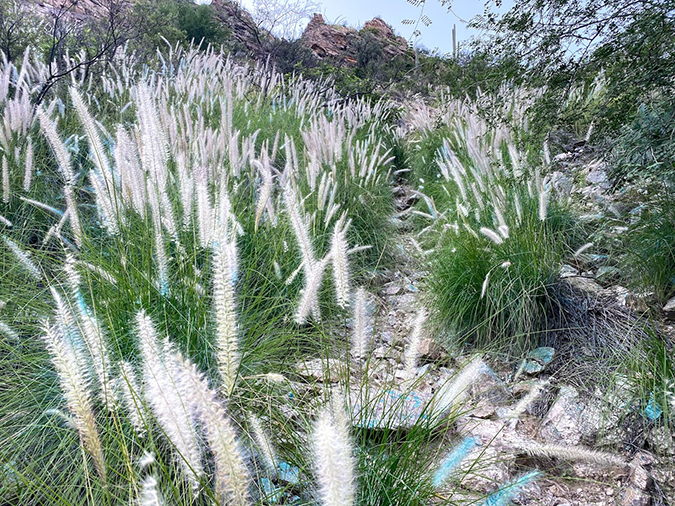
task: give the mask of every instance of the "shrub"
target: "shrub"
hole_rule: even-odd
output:
[[[652,105],[641,104],[631,122],[624,127],[621,133],[615,141],[615,147],[612,153],[611,173],[618,187],[628,180],[638,180],[642,181],[646,179],[675,184],[675,116],[675,104],[669,101],[664,100]]]

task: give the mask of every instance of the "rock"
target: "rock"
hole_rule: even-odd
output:
[[[572,287],[588,295],[595,296],[599,295],[603,292],[603,288],[594,280],[590,278],[582,277],[574,277],[570,278],[566,278],[565,282]]]
[[[555,349],[550,347],[541,347],[529,352],[526,356],[525,363],[523,367],[523,371],[528,374],[535,374],[544,370],[547,365],[551,362],[555,354]]]
[[[371,385],[363,388],[355,388],[350,394],[351,418],[354,424],[359,427],[373,429],[386,429],[394,430],[408,428],[420,421],[427,419],[430,415],[427,406],[431,398],[431,394],[419,391],[404,392],[394,389],[380,389]]]
[[[631,211],[631,205],[626,203],[618,202],[613,202],[608,205],[607,210],[613,214],[618,218],[621,218]]]
[[[626,307],[628,306],[627,299],[630,293],[628,289],[619,285],[614,285],[605,290],[609,293],[612,293],[615,299],[619,305]]]
[[[596,162],[591,163],[587,168],[586,182],[592,185],[595,185],[603,189],[609,189],[610,185],[608,177],[603,163],[599,161],[594,161]]]
[[[653,292],[627,292],[625,300],[625,305],[634,311],[641,313],[646,313],[649,309],[650,303],[652,303],[654,294]]]
[[[579,271],[575,268],[569,265],[565,264],[561,266],[559,274],[560,278],[563,279],[570,277],[577,276],[579,275]]]
[[[578,399],[579,395],[576,389],[566,386],[562,386],[555,402],[548,412],[542,424],[540,431],[540,435],[546,443],[555,444],[563,444],[571,446],[575,446],[579,444],[581,440],[581,432],[579,424],[583,408],[580,404]]]
[[[476,406],[472,407],[470,412],[473,417],[477,418],[486,419],[491,418],[496,415],[497,411],[496,407],[489,401],[484,399],[478,402]]]
[[[406,54],[407,50],[407,41],[402,37],[396,36],[391,28],[379,17],[365,23],[363,30],[360,32],[355,29],[339,25],[328,25],[321,14],[314,14],[301,37],[302,42],[313,51],[318,59],[331,58],[342,64],[353,66],[357,65],[358,49],[369,36],[375,38],[382,46],[382,59],[387,60]]]
[[[573,188],[573,183],[571,179],[559,171],[554,171],[550,176],[550,183],[555,192],[559,194],[560,196],[565,197],[569,196]]]
[[[461,481],[462,487],[485,494],[493,493],[498,486],[508,482],[510,479],[509,466],[504,462],[494,461],[505,458],[492,453],[494,452],[487,451],[482,456],[476,455],[474,458],[468,457],[463,468],[473,466],[472,468],[466,469]]]
[[[417,296],[411,293],[404,293],[406,294],[393,296],[391,298],[392,304],[395,309],[399,309],[414,312],[416,308]]]
[[[470,385],[469,390],[471,397],[478,402],[485,400],[497,405],[503,403],[511,398],[511,394],[506,386],[492,369],[488,365],[483,363],[483,366],[477,379]]]
[[[436,361],[440,359],[443,355],[444,351],[433,339],[429,338],[425,338],[420,341],[419,347],[419,358],[424,361]]]
[[[529,360],[525,360],[523,366],[523,372],[532,375],[537,374],[543,371],[545,367],[545,365],[535,361]]]
[[[391,296],[396,295],[401,291],[401,287],[395,284],[389,284],[383,291],[384,295]]]
[[[636,453],[632,461],[631,460],[631,465],[636,467],[638,466],[643,467],[650,466],[656,462],[655,457],[651,454],[643,450]]]
[[[384,331],[380,332],[379,337],[383,342],[391,344],[392,343],[394,339],[394,334],[390,331],[386,330],[382,330]]]
[[[383,358],[387,356],[390,352],[389,348],[385,346],[381,346],[373,350],[372,355],[376,358]]]
[[[649,434],[648,438],[650,445],[656,455],[670,456],[675,455],[675,434],[673,434],[669,428],[661,425],[652,428]]]
[[[612,266],[602,266],[597,269],[595,276],[596,280],[607,282],[615,279],[619,276],[621,271],[617,268]]]
[[[608,260],[608,255],[593,253],[589,253],[591,254],[586,255],[587,257],[590,261],[592,265],[597,267],[598,266],[602,264]]]
[[[623,234],[629,230],[629,227],[623,226],[615,226],[610,229],[611,234],[618,236]]]
[[[292,485],[296,485],[299,483],[300,469],[284,461],[280,461],[277,466],[277,475],[280,480]]]
[[[213,0],[212,5],[215,11],[216,18],[231,30],[232,36],[249,51],[256,57],[262,57],[265,52],[268,45],[274,43],[275,37],[271,34],[257,29],[257,24],[249,12],[238,2],[234,2],[226,0]]]
[[[629,214],[632,216],[638,217],[641,216],[644,211],[648,209],[649,205],[648,207],[646,204],[641,204],[631,210]]]
[[[420,377],[426,375],[429,371],[431,364],[428,363],[418,368],[416,373],[417,377]]]
[[[674,320],[675,322],[675,297],[673,297],[666,303],[662,309],[662,310],[664,314],[669,320]]]
[[[652,482],[651,476],[641,465],[637,465],[631,469],[629,477],[631,484],[636,488],[643,491],[647,491]],[[632,461],[635,462],[635,459]]]
[[[647,506],[651,503],[651,499],[649,495],[642,491],[634,487],[628,487],[620,493],[620,499],[619,506]]]
[[[296,369],[298,373],[305,377],[312,378],[320,382],[328,382],[335,383],[339,381],[341,377],[345,377],[349,370],[349,366],[345,363],[337,359],[332,358],[327,360],[318,358],[297,364]]]
[[[554,159],[555,162],[560,162],[574,157],[574,153],[564,152],[555,156]]]

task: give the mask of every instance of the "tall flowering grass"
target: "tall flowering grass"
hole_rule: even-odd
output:
[[[503,101],[508,106],[502,113],[509,122],[495,126],[484,119],[479,110],[479,103],[452,101],[443,105],[435,129],[422,120],[419,129],[414,173],[419,193],[424,196],[413,213],[419,225],[419,239],[432,267],[428,282],[436,325],[452,344],[473,344],[518,354],[524,349],[535,345],[541,333],[545,331],[548,314],[556,309],[556,287],[559,269],[566,256],[571,254],[573,219],[563,203],[553,200],[541,174],[541,166],[528,163],[528,157],[517,148],[516,137],[528,127],[522,112],[531,98],[516,95]]]
[[[12,386],[0,390],[0,452],[3,462],[0,496],[14,504],[193,504],[201,502],[256,504],[273,500],[355,504],[389,491],[396,497],[412,497],[409,490],[398,490],[399,484],[412,478],[416,496],[432,497],[431,476],[438,463],[431,449],[441,427],[433,421],[420,420],[404,444],[406,463],[423,462],[417,467],[397,465],[399,440],[377,444],[351,427],[350,411],[318,407],[315,385],[296,375],[294,362],[345,352],[345,318],[353,314],[353,351],[365,380],[374,324],[369,317],[365,275],[381,267],[391,235],[392,105],[385,101],[343,100],[328,86],[280,75],[264,65],[244,66],[211,49],[203,52],[168,50],[142,70],[126,53],[96,81],[81,73],[46,97],[33,119],[31,99],[50,72],[28,53],[20,70],[11,63],[0,64],[0,92],[3,199],[0,205],[3,247],[0,322],[0,383]],[[406,361],[413,370],[422,322],[420,316]]]

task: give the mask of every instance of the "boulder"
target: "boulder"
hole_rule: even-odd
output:
[[[581,444],[583,439],[589,439],[596,432],[600,419],[600,412],[586,405],[582,402],[576,389],[563,385],[553,405],[548,412],[541,425],[540,436],[547,443],[556,445],[575,446]]]
[[[670,320],[675,320],[675,297],[673,297],[665,304],[662,310],[666,318]]]

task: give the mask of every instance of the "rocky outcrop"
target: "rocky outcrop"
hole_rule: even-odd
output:
[[[249,12],[238,3],[230,0],[214,0],[211,4],[216,14],[217,19],[231,30],[232,35],[241,46],[245,47],[248,52],[257,58],[266,56],[270,51],[276,40],[274,36],[260,27]]]
[[[402,37],[396,36],[391,27],[380,18],[375,18],[365,23],[362,31],[339,25],[328,25],[321,14],[315,14],[302,35],[302,40],[307,47],[311,49],[319,59],[330,58],[340,63],[345,63],[349,65],[356,65],[358,56],[358,50],[365,37],[370,33],[381,44],[383,57],[388,60],[406,53],[407,49],[407,41]]]
[[[383,51],[388,57],[392,58],[396,56],[403,55],[408,50],[408,45],[406,39],[395,34],[392,29],[385,21],[380,18],[373,18],[373,19],[365,23],[362,31],[370,31],[384,43],[383,47]]]

